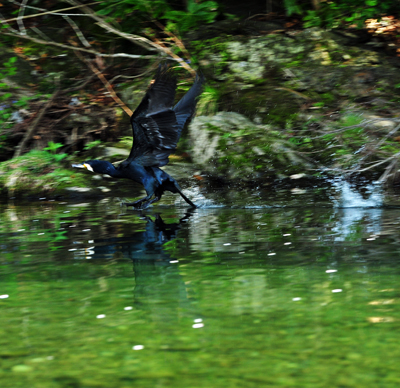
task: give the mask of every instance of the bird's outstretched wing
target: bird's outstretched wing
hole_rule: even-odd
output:
[[[149,88],[145,96],[131,117],[134,138],[132,148],[129,156],[125,161],[120,164],[121,169],[133,161],[144,166],[156,166],[160,167],[168,164],[168,157],[176,147],[178,141],[183,127],[188,118],[194,113],[196,102],[196,97],[201,93],[201,84],[203,81],[196,77],[196,82],[188,92],[174,108],[174,102],[176,86],[176,78],[170,74],[167,67],[163,66],[158,69],[154,82]]]
[[[175,105],[174,110],[177,122],[178,128],[178,140],[186,122],[192,117],[195,111],[197,101],[197,97],[201,94],[203,85],[205,81],[205,79],[202,73],[198,72],[194,83],[187,93],[183,96],[179,102]]]

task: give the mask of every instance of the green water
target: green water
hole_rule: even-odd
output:
[[[399,237],[400,209],[337,209],[332,206],[295,206],[284,208],[226,208],[200,209],[188,214],[183,207],[159,206],[142,213],[121,207],[117,202],[105,200],[98,203],[78,203],[46,202],[24,205],[1,205],[0,213],[0,387],[72,388],[85,387],[185,387],[400,387],[400,307],[400,241]]]

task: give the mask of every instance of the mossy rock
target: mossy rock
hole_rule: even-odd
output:
[[[77,174],[77,170],[64,168],[60,163],[56,161],[55,156],[48,152],[44,151],[33,150],[28,153],[0,164],[0,193],[10,197],[33,196],[33,197],[50,195],[51,196],[68,195],[72,192],[69,190],[72,186],[82,188],[88,188],[88,179],[82,174]]]
[[[194,119],[189,127],[189,132],[192,148],[192,156],[195,163],[199,165],[205,173],[218,177],[223,177],[229,180],[236,180],[252,181],[267,178],[282,177],[301,172],[310,167],[309,163],[296,153],[291,143],[284,139],[281,132],[274,130],[269,125],[257,125],[244,116],[233,112],[221,112],[211,117],[199,116]]]

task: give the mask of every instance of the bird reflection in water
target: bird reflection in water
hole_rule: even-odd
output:
[[[193,215],[194,209],[189,209],[179,221],[174,223],[165,223],[159,213],[151,216],[141,214],[140,218],[147,221],[146,226],[144,231],[134,233],[132,235],[119,238],[99,239],[95,240],[95,246],[93,249],[92,259],[112,258],[118,255],[132,260],[136,263],[145,262],[149,263],[151,262],[155,265],[169,265],[171,261],[176,262],[163,247],[164,243],[174,240],[177,236],[178,232],[189,218]]]
[[[144,231],[135,233],[128,237],[99,240],[95,240],[94,252],[92,259],[124,257],[133,260],[133,271],[135,280],[134,293],[134,308],[147,311],[152,320],[163,326],[178,322],[178,318],[183,312],[179,310],[184,306],[186,311],[192,316],[190,312],[192,309],[185,280],[180,273],[178,260],[172,257],[164,247],[165,243],[173,241],[179,233],[185,234],[185,224],[194,213],[195,209],[189,209],[179,221],[174,223],[165,223],[159,213],[151,216],[141,214],[141,218],[146,220],[146,226]]]

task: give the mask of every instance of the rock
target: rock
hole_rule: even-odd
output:
[[[89,188],[77,187],[69,187],[67,188],[66,189],[66,190],[74,192],[85,193],[89,192],[93,189]]]
[[[191,141],[193,159],[207,174],[215,176],[222,176],[228,179],[237,179],[247,181],[263,179],[268,176],[274,178],[276,169],[289,175],[299,173],[310,164],[297,154],[290,143],[284,139],[279,131],[274,131],[270,125],[257,125],[241,114],[233,112],[220,112],[213,116],[200,116],[195,118],[189,126],[189,133]]]

